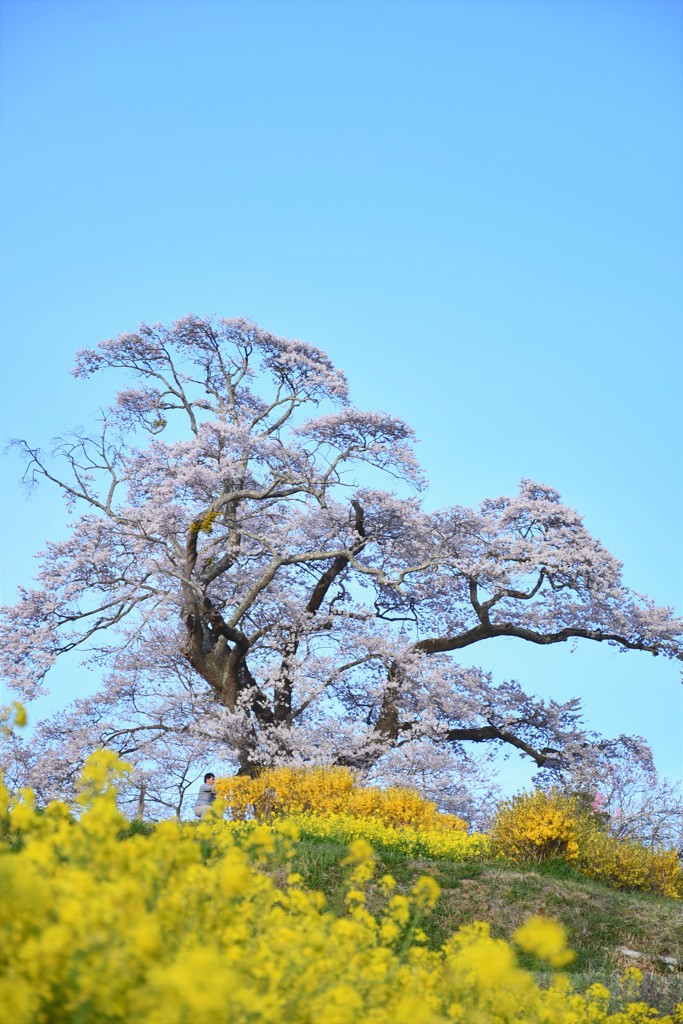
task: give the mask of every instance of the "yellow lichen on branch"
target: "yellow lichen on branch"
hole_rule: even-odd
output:
[[[219,510],[211,510],[205,514],[202,518],[195,519],[190,526],[190,533],[197,534],[201,532],[209,534],[213,531],[213,525],[219,514]]]

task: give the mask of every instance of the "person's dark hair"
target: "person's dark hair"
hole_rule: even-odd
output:
[[[209,772],[204,775],[204,783],[206,784],[209,779],[211,778],[215,778],[215,774],[213,772]]]

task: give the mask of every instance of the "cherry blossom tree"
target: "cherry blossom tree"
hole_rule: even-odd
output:
[[[583,806],[597,814],[608,831],[619,838],[635,840],[647,846],[677,849],[683,858],[683,790],[680,782],[659,775],[646,743],[639,737],[621,737],[617,743],[602,744],[602,755],[599,760],[588,758],[584,764],[574,763],[554,773],[552,780],[539,776],[537,781],[541,788],[548,788],[549,784],[562,787],[569,795],[578,796]]]
[[[596,807],[607,815],[610,831],[621,838],[634,839],[648,846],[675,848],[683,859],[683,795],[680,782],[660,776],[652,765],[631,759],[624,764],[612,765],[612,772],[603,772],[602,786],[597,795]]]
[[[191,775],[204,749],[245,773],[275,763],[337,763],[387,778],[394,772],[446,774],[465,762],[470,745],[491,744],[517,750],[544,771],[564,771],[607,749],[605,742],[584,732],[579,703],[534,699],[515,681],[495,682],[488,673],[458,665],[457,651],[502,636],[541,646],[586,640],[681,659],[682,621],[624,586],[620,565],[552,488],[523,479],[516,495],[485,500],[478,508],[427,509],[410,427],[390,414],[360,411],[350,404],[346,379],[323,352],[309,344],[280,338],[243,319],[219,320],[188,316],[169,326],[146,326],[78,353],[74,374],[82,380],[105,372],[126,382],[94,431],[61,436],[49,457],[24,439],[13,442],[25,459],[28,486],[43,480],[60,489],[67,502],[71,529],[66,540],[46,544],[35,588],[21,588],[18,603],[1,611],[0,665],[7,681],[28,700],[42,692],[52,664],[74,650],[102,672],[102,690],[45,725],[38,743],[44,771],[52,750],[69,750],[69,761],[92,745],[109,744],[146,767],[149,781],[170,756],[182,778]]]

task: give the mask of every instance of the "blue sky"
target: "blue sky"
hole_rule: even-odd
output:
[[[251,317],[269,330],[320,345],[347,372],[356,404],[398,414],[415,426],[434,504],[471,503],[513,491],[522,475],[553,485],[624,565],[629,585],[683,611],[683,476],[679,449],[683,256],[683,4],[677,0],[559,0],[238,2],[1,0],[3,394],[0,437],[22,436],[44,446],[59,431],[88,421],[109,395],[97,382],[79,383],[68,376],[75,350],[146,322],[169,321],[188,312]],[[583,696],[588,723],[606,734],[643,733],[653,744],[661,771],[683,776],[683,692],[675,666],[650,657],[583,645],[576,653],[511,643],[473,650],[471,659],[550,697]],[[44,488],[27,504],[19,489],[20,464],[2,459],[2,600],[31,578],[33,553],[65,527],[60,500]],[[55,676],[55,703],[95,685],[96,678],[70,667]]]

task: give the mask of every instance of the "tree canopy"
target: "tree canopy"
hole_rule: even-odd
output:
[[[68,539],[46,544],[35,589],[21,588],[18,603],[3,609],[0,661],[5,679],[28,699],[39,693],[54,661],[75,648],[102,670],[102,689],[45,724],[37,748],[52,751],[52,774],[64,781],[73,769],[73,752],[105,743],[154,770],[179,774],[205,749],[222,750],[242,773],[277,763],[331,763],[387,773],[451,771],[466,759],[469,745],[488,741],[517,749],[544,771],[568,772],[611,744],[583,731],[578,700],[562,703],[530,697],[516,681],[495,682],[487,672],[458,665],[458,650],[503,636],[541,646],[584,640],[683,659],[683,624],[670,612],[626,588],[619,564],[551,487],[524,479],[514,496],[485,499],[478,508],[429,509],[421,496],[425,483],[408,425],[389,414],[359,410],[350,403],[347,382],[323,351],[307,343],[280,338],[243,319],[217,320],[188,316],[169,326],[146,326],[78,353],[74,374],[81,379],[108,372],[126,382],[94,431],[61,437],[49,457],[24,439],[13,442],[25,456],[27,483],[46,479],[64,493],[71,515]]]

